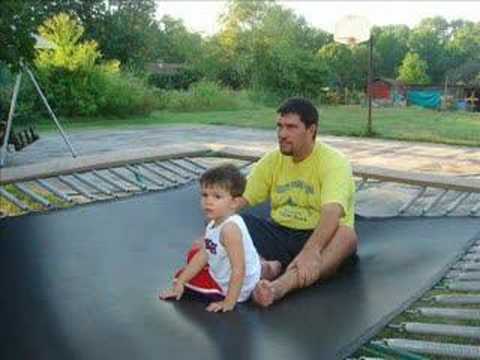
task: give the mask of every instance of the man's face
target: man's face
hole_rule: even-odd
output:
[[[291,156],[301,156],[306,151],[307,151],[314,142],[313,136],[316,130],[316,126],[305,127],[304,123],[300,120],[300,116],[298,114],[288,113],[290,114],[280,115],[277,121],[277,133],[280,150],[284,155]]]

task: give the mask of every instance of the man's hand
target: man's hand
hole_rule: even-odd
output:
[[[180,300],[183,295],[184,291],[184,284],[180,282],[176,281],[175,281],[173,285],[170,289],[163,291],[159,296],[159,298],[163,300],[167,300],[171,299]]]
[[[287,271],[294,269],[297,271],[298,285],[300,287],[305,287],[310,285],[317,280],[318,270],[319,265],[320,261],[320,255],[317,249],[311,248],[304,248],[292,261],[287,268]]]
[[[235,306],[235,302],[219,301],[221,302],[216,302],[210,303],[206,309],[207,311],[212,312],[227,312],[233,310]]]

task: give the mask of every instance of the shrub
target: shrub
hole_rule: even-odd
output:
[[[218,83],[207,81],[201,81],[191,85],[188,91],[170,91],[165,94],[166,109],[174,111],[202,111],[209,110],[231,110],[238,109],[239,105],[232,91],[226,88],[222,87]]]
[[[99,113],[106,115],[124,116],[127,115],[142,115],[147,114],[159,107],[157,98],[158,98],[154,90],[149,88],[143,80],[129,73],[111,74],[105,78],[105,92],[102,97],[103,101],[100,105]]]
[[[39,29],[39,33],[57,46],[53,49],[40,50],[35,61],[38,71],[41,85],[45,90],[46,95],[54,110],[60,115],[79,116],[110,115],[123,116],[148,113],[154,109],[156,100],[154,93],[142,79],[136,78],[133,74],[120,71],[119,61],[100,62],[101,54],[98,49],[95,41],[79,42],[84,30],[82,26],[65,14],[60,14],[48,20]]]
[[[154,73],[149,76],[149,84],[161,89],[172,90],[186,90],[194,83],[200,80],[201,76],[199,72],[189,68],[187,68],[171,74]]]

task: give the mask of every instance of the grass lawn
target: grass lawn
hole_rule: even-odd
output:
[[[414,107],[406,108],[374,108],[372,118],[376,138],[442,143],[475,146],[480,146],[480,113],[454,112],[442,112]],[[144,117],[116,118],[68,118],[60,120],[67,129],[81,129],[158,126],[163,125],[186,124],[210,124],[273,129],[275,125],[275,108],[256,106],[248,110],[244,109],[228,111],[210,111],[190,113],[158,111]],[[367,108],[356,106],[320,106],[320,134],[325,134],[341,136],[365,136],[367,117]],[[39,127],[40,131],[54,131],[53,121],[43,120]]]

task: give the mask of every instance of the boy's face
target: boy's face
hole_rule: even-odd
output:
[[[234,213],[236,208],[236,199],[230,194],[228,190],[218,186],[201,186],[201,203],[202,209],[205,215],[208,220],[215,220],[215,222],[219,222],[223,221],[227,217]]]

